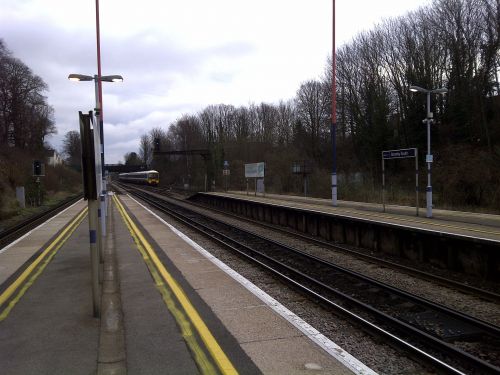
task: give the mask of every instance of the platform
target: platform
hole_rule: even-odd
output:
[[[313,198],[293,195],[263,194],[259,193],[255,196],[253,192],[231,191],[227,192],[213,192],[208,194],[242,199],[259,202],[268,203],[340,215],[347,217],[370,220],[427,230],[433,230],[453,234],[500,242],[500,215],[455,211],[439,209],[433,209],[433,218],[424,217],[426,213],[425,208],[419,208],[419,216],[416,216],[416,207],[392,205],[386,205],[386,212],[382,212],[382,204],[338,200],[338,207],[333,207],[330,199]]]
[[[115,251],[119,280],[118,300],[112,300],[122,306],[116,316],[105,315],[102,320],[92,317],[92,307],[88,229],[84,202],[80,202],[0,252],[1,269],[0,322],[0,361],[3,374],[163,374],[230,373],[253,374],[368,374],[373,372],[242,277],[215,258],[179,231],[128,196],[121,195],[112,205],[108,218],[109,231],[105,245]],[[118,335],[108,337],[106,327],[115,325]],[[110,304],[103,297],[102,308]],[[16,289],[5,298],[8,289]],[[25,281],[18,281],[25,274]]]

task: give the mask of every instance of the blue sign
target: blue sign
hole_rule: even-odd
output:
[[[412,148],[408,149],[392,150],[382,151],[382,155],[383,159],[407,158],[416,157],[417,152],[415,148]]]

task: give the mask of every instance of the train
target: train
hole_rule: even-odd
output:
[[[150,171],[145,171],[126,173],[120,173],[118,177],[119,181],[129,183],[140,184],[144,184],[153,186],[157,186],[159,183],[159,172],[155,170],[148,170]]]

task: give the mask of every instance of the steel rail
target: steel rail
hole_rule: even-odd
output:
[[[497,303],[500,303],[500,295],[491,291],[460,282],[411,267],[395,262],[378,258],[350,248],[313,237],[302,233],[252,219],[197,202],[189,201],[189,204],[206,209],[250,223],[268,229],[274,230],[300,239],[316,245],[330,248],[368,261],[377,264],[390,268],[399,270],[428,281],[434,282],[440,285],[453,288],[459,291]],[[156,190],[148,188],[157,194],[168,196],[164,190]],[[178,200],[177,199],[169,196],[170,199]]]
[[[494,302],[500,303],[500,295],[491,291],[466,284],[447,278],[394,262],[378,258],[344,246],[336,244],[294,231],[259,221],[235,214],[206,205],[195,202],[189,201],[190,204],[213,211],[257,225],[267,229],[278,231],[284,234],[292,236],[319,246],[329,247],[334,250],[338,250],[350,255],[381,265],[385,266],[389,268],[401,270],[411,275],[448,287]]]

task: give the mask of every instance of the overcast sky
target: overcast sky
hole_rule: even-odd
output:
[[[196,113],[207,105],[223,103],[237,106],[251,103],[276,102],[292,98],[303,81],[321,76],[332,47],[332,0],[144,0],[138,1],[116,0],[100,0],[102,75],[121,74],[125,79],[123,83],[103,83],[103,93],[106,163],[117,163],[127,151],[138,151],[139,137],[154,127],[167,128],[170,123],[185,113]],[[58,134],[47,140],[59,151],[65,132],[78,129],[78,111],[90,111],[95,105],[93,82],[69,82],[66,77],[71,73],[94,75],[96,71],[95,0],[0,0],[0,35],[9,49],[49,85],[48,101],[54,108]],[[384,18],[395,17],[428,4],[431,0],[337,0],[337,45],[347,42],[359,32],[370,29]]]

